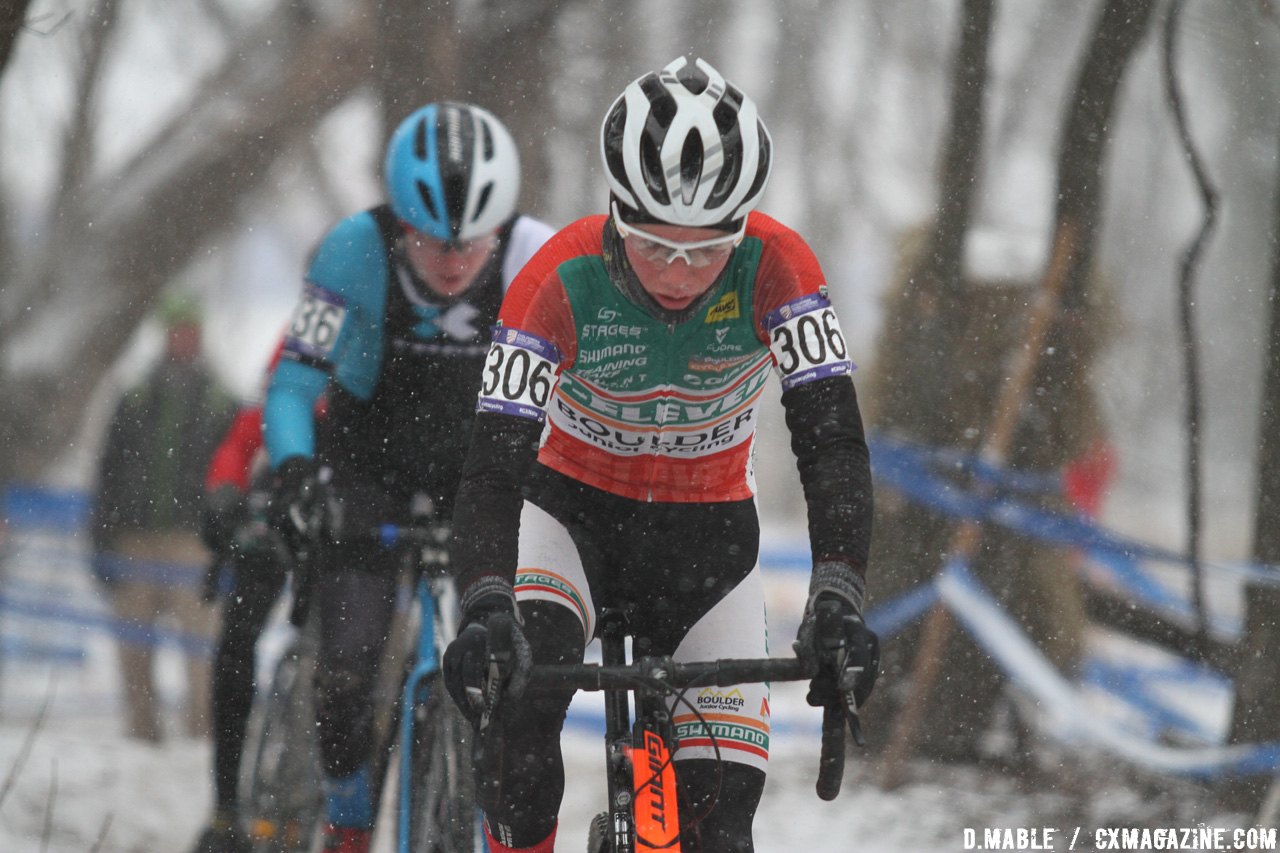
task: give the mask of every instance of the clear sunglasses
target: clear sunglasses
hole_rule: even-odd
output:
[[[699,241],[683,242],[667,239],[627,224],[620,217],[615,200],[612,204],[613,219],[619,235],[646,260],[652,263],[671,264],[680,257],[692,268],[702,268],[724,261],[745,235],[746,222],[744,217],[742,227],[735,233]]]

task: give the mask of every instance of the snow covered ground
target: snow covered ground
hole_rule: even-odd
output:
[[[1101,826],[1244,826],[1244,816],[1218,813],[1206,793],[1186,784],[1115,784],[1074,773],[1030,789],[993,771],[913,763],[907,784],[891,792],[878,788],[872,767],[851,761],[844,791],[835,802],[821,802],[813,792],[816,745],[811,737],[775,737],[769,782],[756,824],[757,849],[763,853],[845,853],[905,853],[964,850],[964,829],[1052,827],[1058,831],[1055,849],[1064,851],[1074,827],[1082,826],[1085,839]],[[206,816],[209,801],[208,746],[198,740],[174,739],[155,747],[122,740],[114,716],[59,714],[32,737],[30,720],[9,719],[0,724],[0,767],[5,768],[4,800],[0,810],[0,851],[186,853]],[[587,821],[602,805],[600,745],[596,737],[575,730],[566,737],[568,783],[558,850],[584,850]],[[389,839],[381,838],[376,849],[390,851]],[[1076,850],[1093,849],[1086,840]]]
[[[122,738],[114,647],[98,590],[84,568],[81,543],[65,534],[26,534],[11,538],[0,595],[0,638],[4,640],[0,688],[0,851],[186,853],[207,816],[210,800],[209,745],[176,734],[157,747]],[[1015,778],[997,766],[980,768],[911,763],[900,788],[883,791],[875,764],[851,758],[843,794],[831,804],[818,800],[813,789],[818,752],[816,712],[804,705],[799,686],[774,685],[771,771],[755,830],[760,853],[851,851],[878,853],[967,850],[965,831],[992,828],[1056,830],[1051,849],[1066,851],[1075,828],[1082,829],[1074,850],[1093,850],[1093,833],[1100,827],[1122,826],[1235,828],[1247,824],[1247,816],[1222,812],[1207,787],[1165,776],[1143,774],[1077,745],[1066,748],[1047,743],[1037,750],[1040,766]],[[577,705],[565,743],[568,779],[559,850],[584,849],[587,822],[603,805],[602,748],[587,699]],[[780,571],[769,576],[773,637],[791,637],[804,590],[800,575]],[[1222,699],[1180,675],[1184,710],[1210,729],[1222,725]],[[159,687],[172,724],[184,699],[178,652],[161,647]],[[379,838],[377,850],[390,851],[390,838]]]

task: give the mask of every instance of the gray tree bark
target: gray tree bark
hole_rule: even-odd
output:
[[[1,78],[12,54],[14,46],[24,27],[28,10],[30,5],[30,0],[11,0],[0,7],[0,76]]]
[[[1251,584],[1246,596],[1245,632],[1235,659],[1235,693],[1229,738],[1232,743],[1254,743],[1280,740],[1280,661],[1280,586]],[[1280,173],[1274,189],[1275,206],[1271,222],[1271,279],[1269,285],[1269,329],[1260,414],[1253,548],[1255,562],[1280,566]],[[1246,778],[1224,785],[1223,798],[1229,806],[1254,811],[1260,804],[1265,788],[1266,779]]]
[[[524,170],[523,209],[542,214],[550,175],[545,144],[553,87],[546,86],[559,4],[485,2],[469,8],[464,19],[447,0],[368,0],[331,14],[286,2],[232,43],[224,63],[190,98],[190,107],[171,121],[143,151],[109,175],[95,175],[92,149],[95,85],[111,58],[109,31],[122,0],[105,0],[96,6],[80,69],[80,103],[65,140],[55,212],[41,245],[25,247],[0,295],[0,334],[7,367],[0,377],[0,395],[7,402],[0,414],[0,481],[37,478],[68,449],[91,395],[150,311],[160,290],[235,224],[241,204],[268,181],[279,156],[308,140],[316,123],[363,85],[375,86],[382,100],[387,132],[411,110],[431,100],[446,98],[476,102],[491,109],[507,123],[521,148]],[[36,360],[11,357],[32,351],[36,342],[55,354]]]
[[[981,130],[980,99],[985,43],[976,33],[989,23],[991,9],[966,3],[963,21],[967,33],[956,56],[952,90],[953,117],[943,159],[939,216],[920,240],[890,306],[874,397],[881,406],[877,426],[936,446],[975,449],[982,443],[1000,387],[1008,381],[1008,363],[1021,344],[1034,282],[970,282],[962,265],[970,195],[976,183]],[[1010,468],[1045,471],[1060,468],[1085,446],[1100,425],[1086,373],[1097,346],[1088,318],[1093,247],[1097,232],[1103,158],[1119,82],[1150,17],[1152,0],[1106,0],[1069,98],[1058,162],[1058,208],[1055,212],[1055,233],[1068,226],[1076,236],[1063,286],[1065,307],[1051,325],[1034,374],[1037,394],[1025,401],[1005,459]],[[1057,665],[1070,671],[1078,661],[1084,618],[1084,605],[1065,555],[999,530],[987,529],[972,567]],[[991,725],[1003,678],[990,659],[966,638],[948,642],[939,670],[947,675],[934,685],[913,745],[935,758],[966,761],[978,757],[979,740]],[[873,560],[876,596],[894,593],[926,579],[939,569],[949,547],[951,526],[921,508],[892,500],[879,501]],[[907,670],[919,632],[906,631],[888,654],[887,669]],[[887,728],[898,710],[892,693],[878,712]]]
[[[0,338],[7,354],[55,336],[57,354],[44,362],[0,374],[0,397],[7,401],[0,414],[0,481],[40,478],[49,464],[68,448],[90,396],[151,308],[160,289],[233,222],[239,202],[268,179],[273,160],[307,135],[316,122],[368,77],[372,50],[372,23],[357,10],[340,22],[301,21],[287,8],[254,30],[193,99],[190,106],[133,159],[115,173],[91,181],[81,175],[68,185],[50,227],[42,262],[8,287],[0,311]]]

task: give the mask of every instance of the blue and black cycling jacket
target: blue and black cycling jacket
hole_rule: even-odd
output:
[[[426,287],[406,259],[402,227],[385,204],[347,218],[331,229],[312,254],[302,296],[286,336],[281,358],[269,380],[264,409],[264,439],[273,469],[293,456],[313,458],[335,470],[335,482],[358,480],[386,493],[409,494],[422,490],[451,502],[466,453],[489,336],[509,281],[552,232],[548,225],[518,214],[498,231],[498,247],[471,287],[455,298],[440,297]],[[314,405],[323,392],[328,395],[327,414],[317,422]]]

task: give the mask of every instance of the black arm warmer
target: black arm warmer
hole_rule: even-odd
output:
[[[471,445],[461,480],[454,513],[451,558],[457,577],[458,589],[467,604],[467,590],[479,581],[505,580],[509,590],[516,567],[519,519],[523,499],[521,489],[536,455],[543,426],[535,421],[502,414],[478,413],[475,418]]]
[[[873,496],[868,449],[854,385],[849,377],[831,377],[803,384],[782,394],[782,400],[807,506],[809,534],[814,564],[833,560],[848,564],[865,577],[872,528]]]

